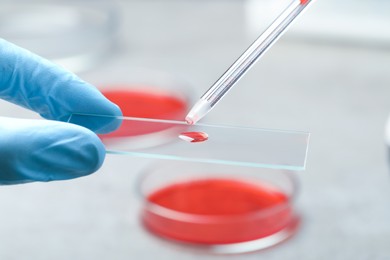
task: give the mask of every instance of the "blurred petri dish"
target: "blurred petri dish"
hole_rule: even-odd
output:
[[[150,69],[129,69],[130,73],[124,75],[119,75],[114,79],[108,79],[95,82],[102,94],[121,108],[124,117],[166,120],[183,121],[191,105],[193,96],[193,88],[191,84],[167,73]],[[140,120],[123,120],[120,128],[109,134],[100,135],[101,139],[108,143],[127,142],[137,143],[140,147],[145,146],[147,147],[169,142],[172,130],[172,124],[150,123]]]
[[[115,86],[114,89],[107,90],[102,92],[108,99],[120,107],[124,116],[131,117],[160,119],[173,120],[182,120],[185,116],[189,106],[187,98],[180,93],[162,89],[156,86],[144,85],[125,85],[123,86]],[[132,137],[159,132],[168,128],[170,128],[170,124],[165,125],[151,124],[147,124],[140,122],[125,121],[122,122],[120,129],[110,134],[102,135],[102,138],[106,139],[118,137]],[[135,126],[135,124],[143,124],[144,127]]]
[[[144,226],[151,233],[167,240],[176,242],[199,249],[214,253],[231,254],[249,252],[267,248],[280,243],[291,237],[298,230],[300,219],[294,207],[294,201],[298,188],[294,172],[282,170],[232,166],[228,165],[214,165],[201,163],[181,162],[164,162],[150,166],[141,172],[137,185],[143,204],[141,219]]]
[[[98,0],[93,2],[85,0],[77,1],[45,1],[41,0],[35,1],[18,0],[14,1],[4,1],[0,2],[0,35],[4,39],[29,50],[58,64],[74,72],[81,72],[90,69],[108,56],[112,49],[116,31],[118,14],[117,14],[115,5],[109,1]]]

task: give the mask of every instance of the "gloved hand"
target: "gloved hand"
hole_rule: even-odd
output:
[[[105,148],[95,133],[106,133],[114,130],[119,126],[118,120],[93,122],[81,122],[84,127],[72,124],[65,123],[72,113],[98,114],[116,116],[121,116],[121,111],[117,106],[109,101],[96,89],[73,74],[46,60],[4,40],[0,39],[0,97],[11,102],[35,111],[48,120],[31,120],[0,117],[0,184],[12,184],[36,181],[48,181],[69,179],[87,175],[97,170],[102,164],[105,157]]]

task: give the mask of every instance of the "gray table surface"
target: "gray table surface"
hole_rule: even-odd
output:
[[[384,135],[384,127],[390,108],[390,49],[355,45],[307,41],[287,33],[208,116],[205,122],[285,129],[305,130],[312,133],[306,171],[299,173],[301,188],[296,204],[303,217],[303,225],[294,238],[274,248],[250,254],[229,256],[234,259],[390,259],[390,183]],[[159,241],[144,231],[137,220],[141,201],[135,192],[135,179],[140,168],[149,162],[129,157],[108,155],[103,166],[96,174],[76,180],[0,187],[0,259],[201,259],[225,259],[229,257],[199,253]],[[111,58],[79,76],[93,83],[114,81],[129,76],[134,68],[143,67],[161,70],[184,79],[194,86],[196,94],[202,94],[253,39],[254,35],[247,34],[243,1],[181,1],[153,2],[134,1],[121,4],[122,21],[120,29],[120,40],[116,51]],[[0,108],[2,116],[33,117],[31,113],[2,101]]]

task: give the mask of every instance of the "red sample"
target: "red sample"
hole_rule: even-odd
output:
[[[301,4],[303,5],[309,2],[309,0],[300,0]]]
[[[114,90],[107,90],[102,92],[105,97],[120,107],[124,116],[133,117],[175,120],[183,120],[186,114],[188,106],[187,102],[183,97],[176,95],[168,91],[141,86],[135,87],[122,86]],[[136,136],[160,131],[170,127],[169,124],[134,121],[124,120],[120,128],[114,132],[109,134],[101,135],[102,138],[121,137]]]
[[[149,195],[146,199],[150,202],[143,211],[143,222],[149,230],[161,236],[180,241],[205,244],[223,244],[249,241],[265,237],[282,230],[296,221],[287,197],[284,193],[272,186],[262,183],[252,183],[230,179],[209,178],[177,183],[165,187]]]
[[[209,139],[207,133],[201,132],[184,132],[180,134],[179,137],[180,138],[185,141],[196,143],[197,142],[203,142]]]

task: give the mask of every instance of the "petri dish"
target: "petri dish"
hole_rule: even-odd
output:
[[[124,116],[146,118],[178,120],[184,117],[188,109],[188,101],[186,97],[180,93],[162,89],[148,85],[128,85],[126,86],[114,86],[114,89],[107,90],[103,90],[102,94],[120,107]]]
[[[194,162],[165,161],[147,167],[140,174],[137,183],[137,188],[143,203],[140,218],[143,225],[150,233],[166,240],[213,253],[230,254],[249,252],[267,248],[279,244],[294,235],[298,229],[300,222],[299,215],[294,206],[294,202],[298,188],[294,172],[283,170],[211,164]]]
[[[184,118],[189,104],[186,98],[179,93],[173,92],[150,86],[134,85],[125,87],[116,87],[113,89],[102,91],[102,94],[121,108],[122,112],[125,116],[130,116],[142,118],[152,117],[158,119],[171,119],[176,120]],[[152,140],[156,146],[164,141],[165,132],[171,128],[171,124],[148,124],[141,121],[135,121],[123,120],[120,128],[116,131],[109,134],[99,136],[108,142],[125,137],[137,139],[139,144],[143,143],[147,146],[153,145]],[[147,143],[144,139],[148,139]]]
[[[104,135],[99,135],[105,145],[107,153],[119,154],[149,158],[199,162],[269,168],[295,170],[304,170],[306,162],[309,138],[310,134],[306,132],[277,130],[243,127],[206,124],[187,125],[184,121],[167,120],[144,118],[122,117],[116,117],[100,115],[73,114],[68,121],[94,130],[94,124],[100,125],[110,122],[116,125],[120,125],[119,129],[109,134],[112,138],[105,138]],[[194,139],[194,134],[201,134],[202,140]],[[146,133],[160,131],[160,135],[150,135]],[[141,136],[133,136],[139,132]]]
[[[127,117],[146,118],[150,118],[166,120],[182,120],[189,110],[193,95],[193,87],[188,82],[170,74],[165,72],[151,69],[137,68],[127,68],[125,69],[131,71],[130,75],[122,71],[115,72],[115,78],[101,79],[95,83],[104,96],[121,108],[123,115]],[[110,134],[100,136],[106,140],[121,137],[132,137],[133,140],[139,140],[139,144],[143,143],[148,146],[151,145],[158,145],[164,139],[159,137],[165,136],[165,131],[169,131],[170,125],[161,126],[147,127],[140,121],[141,127],[134,127],[138,122],[123,121],[121,128]],[[153,139],[156,143],[151,142]]]
[[[115,4],[107,1],[99,0],[93,2],[87,1],[54,1],[56,2],[42,0],[34,1],[21,0],[11,1],[5,0],[0,3],[0,34],[2,38],[29,50],[62,66],[76,73],[85,71],[95,66],[105,59],[110,55],[115,40],[118,22],[118,13]]]

